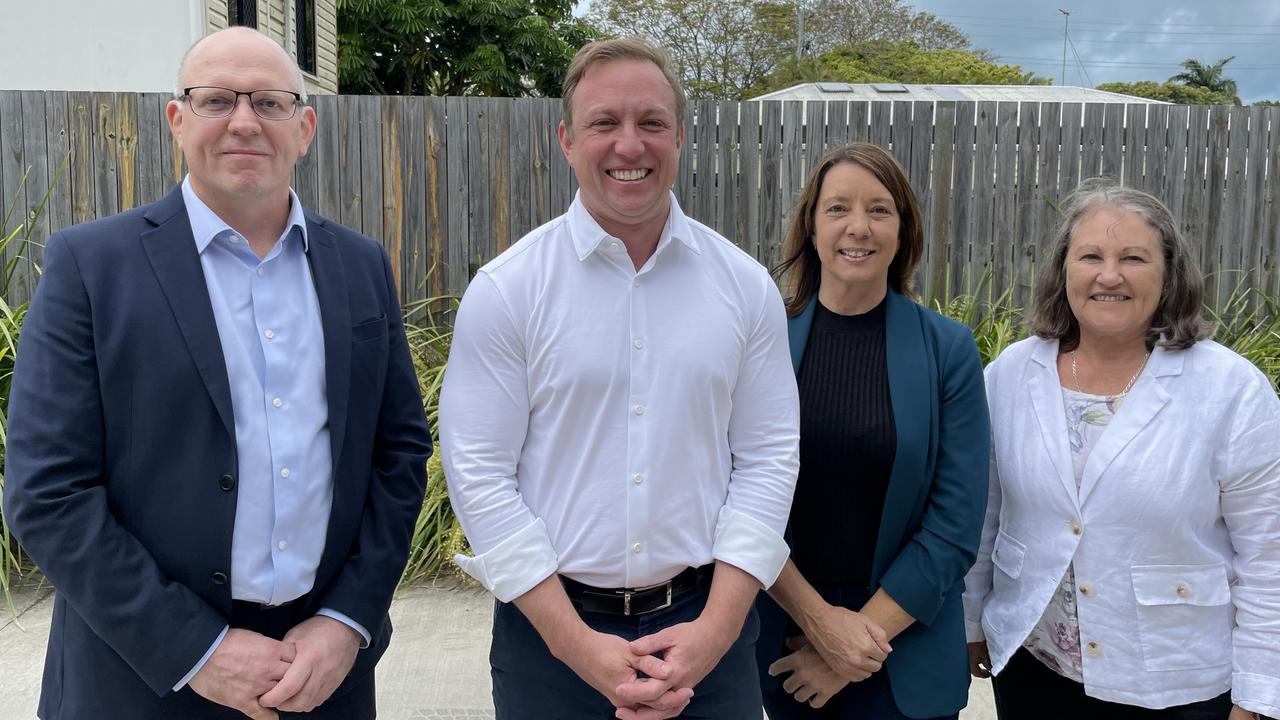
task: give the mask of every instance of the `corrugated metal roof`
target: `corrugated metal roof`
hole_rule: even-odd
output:
[[[752,101],[778,100],[833,101],[899,100],[916,101],[988,101],[1170,104],[1165,102],[1082,87],[1043,85],[996,85],[892,84],[806,83],[756,97]]]

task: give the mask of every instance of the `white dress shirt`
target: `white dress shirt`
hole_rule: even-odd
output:
[[[596,587],[641,587],[666,581],[685,568],[722,560],[771,585],[789,554],[783,537],[798,467],[798,398],[789,356],[784,308],[776,285],[756,261],[712,230],[684,216],[672,196],[670,214],[654,254],[637,272],[621,240],[608,236],[576,198],[566,214],[537,229],[483,267],[468,288],[459,309],[441,398],[440,445],[452,503],[476,555],[454,560],[504,602],[517,598],[554,572]]]
[[[1280,716],[1280,400],[1264,375],[1243,358],[1211,340],[1179,352],[1156,348],[1134,387],[1088,457],[1078,491],[1072,467],[1057,366],[1058,342],[1032,338],[1011,346],[987,369],[986,382],[993,423],[993,458],[988,509],[978,561],[966,579],[965,607],[968,641],[986,640],[994,672],[999,673],[1039,620],[1070,563],[1074,565],[1085,693],[1103,700],[1158,709],[1210,699],[1230,689],[1236,705],[1269,716]]]

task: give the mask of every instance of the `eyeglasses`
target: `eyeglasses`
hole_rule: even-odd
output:
[[[249,98],[249,105],[257,116],[266,120],[281,121],[291,119],[302,101],[302,96],[298,93],[285,90],[268,89],[243,92],[217,86],[197,86],[184,88],[179,100],[186,100],[188,105],[196,115],[208,118],[221,118],[229,116],[234,111],[240,95]]]

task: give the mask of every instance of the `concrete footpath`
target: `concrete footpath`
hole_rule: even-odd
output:
[[[377,668],[379,715],[381,720],[477,720],[493,717],[487,659],[493,598],[483,591],[443,586],[408,590],[396,599],[391,610],[395,631],[391,647]],[[6,609],[0,611],[0,720],[29,720],[34,718],[52,607],[52,591],[48,587],[22,588],[15,591],[16,618]],[[989,683],[975,680],[968,708],[960,714],[961,720],[994,720]]]

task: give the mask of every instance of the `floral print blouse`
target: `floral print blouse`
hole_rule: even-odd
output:
[[[1063,677],[1083,684],[1083,671],[1076,603],[1077,591],[1073,564],[1067,570],[1038,624],[1033,629],[1024,644],[1028,651],[1042,663]],[[1087,458],[1124,400],[1123,396],[1099,396],[1062,388],[1067,424],[1068,436],[1077,491],[1080,487]]]

